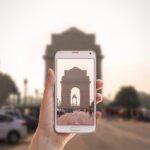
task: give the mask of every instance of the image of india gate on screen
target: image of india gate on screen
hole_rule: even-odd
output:
[[[61,78],[60,85],[61,83],[61,97],[59,100],[57,97],[57,124],[60,125],[93,125],[94,123],[94,102],[92,101],[90,101],[90,82],[91,84],[90,78],[87,74],[87,70],[83,70],[78,67],[72,67],[72,68],[68,70],[64,70],[64,74]]]

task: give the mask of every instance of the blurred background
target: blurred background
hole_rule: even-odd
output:
[[[65,150],[92,150],[116,150],[120,149],[139,150],[149,150],[150,146],[150,53],[150,1],[146,0],[91,0],[36,0],[0,0],[0,150],[25,150],[27,149],[38,123],[39,108],[43,93],[44,86],[48,67],[54,68],[54,56],[56,52],[61,49],[68,50],[82,50],[93,49],[97,55],[97,78],[101,78],[104,82],[104,87],[102,91],[103,95],[103,102],[97,106],[97,110],[102,112],[102,119],[97,121],[97,128],[95,133],[87,134],[80,134],[76,136],[66,145]]]

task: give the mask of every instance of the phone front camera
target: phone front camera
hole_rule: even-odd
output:
[[[89,54],[91,55],[93,53],[90,52]]]

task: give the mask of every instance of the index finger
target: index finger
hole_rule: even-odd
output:
[[[102,88],[103,86],[103,81],[99,79],[97,79],[96,82],[96,89],[98,90]]]

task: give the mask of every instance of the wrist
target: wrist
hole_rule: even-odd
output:
[[[46,132],[41,129],[37,128],[37,129],[32,140],[32,142],[30,146],[29,150],[44,150],[42,149],[47,150],[51,149],[54,150],[63,150],[64,146],[63,143],[59,142],[59,140],[55,139],[54,134],[53,136],[50,132]]]

